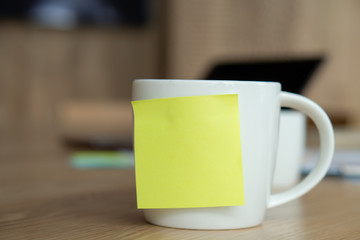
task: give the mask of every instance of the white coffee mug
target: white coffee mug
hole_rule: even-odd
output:
[[[246,205],[223,207],[185,208],[161,209],[144,209],[145,219],[152,224],[169,227],[191,229],[230,229],[251,227],[261,224],[264,218],[266,209],[280,205],[295,199],[306,193],[319,183],[328,170],[334,151],[334,137],[332,125],[327,115],[316,103],[302,96],[281,91],[281,83],[273,82],[229,81],[213,80],[182,80],[160,79],[141,79],[133,81],[133,100],[139,100],[163,98],[210,95],[237,94],[238,100],[240,120],[244,191]],[[282,106],[296,109],[303,112],[311,118],[317,126],[320,137],[320,156],[316,165],[307,177],[294,187],[284,192],[271,195],[271,188],[276,159],[278,140],[279,113]]]

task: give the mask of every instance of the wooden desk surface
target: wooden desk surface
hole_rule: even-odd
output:
[[[68,164],[68,152],[52,139],[44,139],[40,141],[25,140],[21,137],[13,137],[11,141],[3,136],[0,141],[0,239],[181,239],[333,239],[360,239],[360,183],[333,178],[325,179],[321,184],[303,198],[273,209],[270,209],[263,224],[253,228],[238,230],[214,231],[200,231],[171,229],[151,225],[145,222],[140,211],[136,209],[134,174],[133,170],[74,170]]]

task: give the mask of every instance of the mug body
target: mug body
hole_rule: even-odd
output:
[[[252,227],[261,224],[265,215],[270,194],[275,163],[278,138],[281,84],[274,82],[230,81],[212,80],[182,80],[160,79],[138,79],[133,82],[133,100],[209,95],[232,94],[238,94],[241,144],[245,205],[240,206],[218,207],[162,209],[144,209],[144,216],[147,221],[157,225],[177,228],[196,229],[228,229]]]
[[[306,117],[304,113],[298,111],[290,110],[281,110],[280,115],[279,143],[278,146],[276,164],[273,183],[273,188],[277,190],[282,189],[287,189],[296,185],[300,181],[301,173],[301,162],[305,152],[306,146]]]

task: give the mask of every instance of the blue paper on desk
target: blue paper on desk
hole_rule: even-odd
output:
[[[132,151],[80,151],[74,153],[70,158],[70,162],[71,166],[77,169],[88,169],[109,168],[118,168],[123,169],[130,168],[134,168],[134,155]]]
[[[336,150],[334,154],[333,160],[327,173],[327,176],[338,176],[350,178],[360,178],[360,150],[356,149]],[[306,160],[302,166],[302,174],[308,174],[312,170],[316,163],[317,157],[319,152],[315,150],[308,150],[306,156],[307,154]]]

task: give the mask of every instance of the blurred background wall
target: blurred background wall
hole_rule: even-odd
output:
[[[7,17],[0,20],[0,129],[4,130],[13,125],[17,127],[26,126],[45,129],[58,127],[58,110],[64,102],[75,100],[129,100],[131,95],[131,79],[142,77],[157,77],[160,70],[158,62],[160,50],[159,18],[161,15],[159,3],[149,5],[149,18],[143,24],[95,24],[95,22],[68,26],[68,24],[59,19],[60,25],[47,24],[46,20],[38,22],[28,17],[27,13],[22,18]]]
[[[201,78],[216,63],[222,61],[231,61],[264,59],[299,58],[323,55],[326,59],[324,63],[305,90],[304,94],[317,102],[327,110],[334,120],[341,118],[353,126],[360,127],[360,67],[360,49],[359,45],[360,39],[360,1],[352,0],[339,1],[333,0],[316,1],[272,0],[239,1],[233,0],[222,1],[210,0],[198,0],[190,3],[183,1],[170,1],[167,13],[168,25],[167,23],[168,48],[167,55],[168,63],[166,71],[168,77],[175,78]]]
[[[287,59],[318,56],[325,56],[325,61],[303,93],[319,103],[329,114],[334,123],[353,128],[360,128],[360,34],[360,1],[356,0],[301,0],[222,0],[198,0],[192,1],[166,0],[144,1],[140,5],[146,13],[146,17],[139,23],[131,24],[116,22],[96,24],[88,20],[84,23],[77,22],[63,26],[46,24],[46,20],[37,18],[27,12],[18,17],[4,15],[0,21],[0,131],[12,129],[40,129],[61,132],[62,113],[67,115],[69,111],[62,111],[63,107],[81,106],[70,111],[78,113],[77,109],[87,109],[81,105],[75,105],[79,102],[94,106],[101,101],[106,107],[113,103],[128,102],[131,96],[131,81],[136,78],[203,78],[216,63],[223,61],[238,61],[264,59]],[[113,108],[105,111],[104,115],[116,109],[116,103]],[[88,119],[95,117],[100,114],[92,114]],[[128,11],[125,6],[122,11]]]

